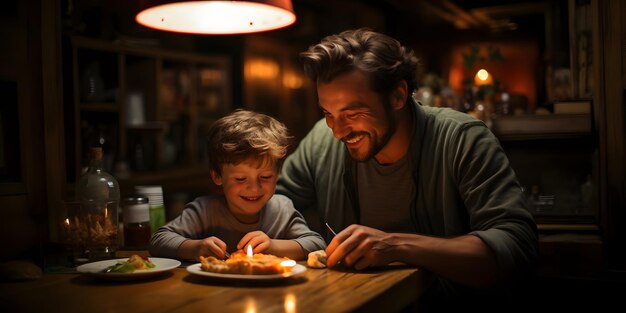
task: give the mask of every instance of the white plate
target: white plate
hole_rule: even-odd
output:
[[[290,272],[281,274],[258,275],[238,274],[229,274],[209,272],[205,271],[201,269],[201,263],[196,263],[187,267],[187,271],[192,274],[220,279],[233,280],[265,281],[286,279],[294,277],[302,274],[306,271],[306,267],[297,263]]]
[[[89,263],[78,266],[76,269],[79,273],[83,273],[105,278],[138,278],[153,275],[171,270],[181,265],[180,261],[172,259],[152,257],[148,257],[150,261],[155,264],[154,268],[143,270],[137,270],[133,272],[125,273],[112,272],[106,273],[101,272],[108,267],[120,262],[128,261],[128,258],[106,260]]]

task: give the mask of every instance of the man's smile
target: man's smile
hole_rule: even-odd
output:
[[[355,135],[348,137],[343,140],[346,144],[355,144],[362,140],[365,136],[366,135]]]

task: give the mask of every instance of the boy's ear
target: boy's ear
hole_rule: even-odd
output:
[[[212,179],[216,186],[217,185],[222,185],[222,180],[221,175],[212,170],[211,169],[210,174]]]

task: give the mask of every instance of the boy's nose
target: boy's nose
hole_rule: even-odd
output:
[[[248,188],[252,190],[256,190],[261,189],[261,183],[260,179],[255,179],[257,180],[249,180]]]

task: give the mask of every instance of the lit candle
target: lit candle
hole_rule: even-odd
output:
[[[249,258],[253,257],[253,251],[251,245],[248,245],[247,250],[247,255]]]
[[[294,260],[285,260],[280,263],[280,265],[283,267],[294,267],[296,265],[296,261]]]
[[[61,231],[61,238],[64,243],[69,243],[71,239],[70,236],[71,233],[70,222],[69,218],[65,218],[63,222],[63,225]]]

